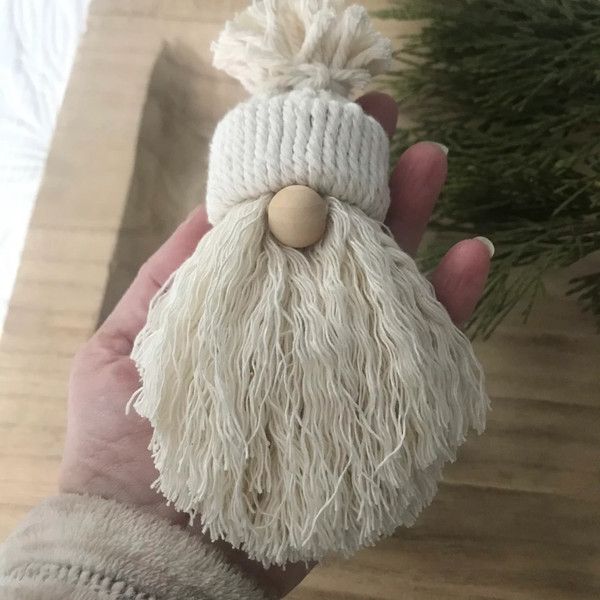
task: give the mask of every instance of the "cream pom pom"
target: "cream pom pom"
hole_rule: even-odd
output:
[[[392,49],[390,41],[373,29],[364,7],[356,5],[346,7],[343,0],[256,0],[252,5],[228,23],[213,47],[214,65],[240,81],[251,94],[276,93],[302,88],[332,91],[346,97],[364,87],[374,75],[385,72],[391,61]]]

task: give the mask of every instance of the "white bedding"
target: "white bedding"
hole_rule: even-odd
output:
[[[3,325],[8,302],[12,290],[27,227],[42,174],[58,111],[61,103],[79,39],[85,28],[89,0],[0,0],[0,332]]]

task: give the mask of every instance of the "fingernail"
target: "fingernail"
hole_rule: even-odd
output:
[[[449,148],[443,144],[436,142],[432,141],[429,143],[431,143],[439,147],[445,155],[448,155],[449,151]]]
[[[485,245],[488,251],[490,258],[494,256],[495,252],[495,248],[494,245],[491,240],[485,237],[481,236],[476,236],[478,237],[473,238],[479,241],[484,245]]]

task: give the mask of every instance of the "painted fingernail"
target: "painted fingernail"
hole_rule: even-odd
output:
[[[481,236],[476,236],[478,237],[473,238],[479,241],[484,245],[485,245],[488,251],[490,258],[494,256],[495,252],[495,248],[494,245],[491,241],[491,240],[485,237]]]
[[[448,155],[449,151],[449,148],[446,146],[444,144],[432,141],[431,143],[439,147],[445,155]]]

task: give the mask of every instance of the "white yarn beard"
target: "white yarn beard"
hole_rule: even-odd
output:
[[[355,207],[330,198],[328,229],[323,240],[304,252],[282,246],[267,232],[265,212],[270,196],[235,206],[204,239],[152,302],[146,325],[136,340],[132,355],[144,382],[134,398],[134,408],[155,427],[151,447],[159,475],[155,485],[178,509],[199,517],[212,539],[222,538],[266,565],[321,558],[332,553],[347,555],[393,531],[399,525],[410,525],[435,494],[443,463],[452,460],[470,427],[483,431],[488,404],[481,371],[466,337],[457,329],[412,260],[377,223]]]

